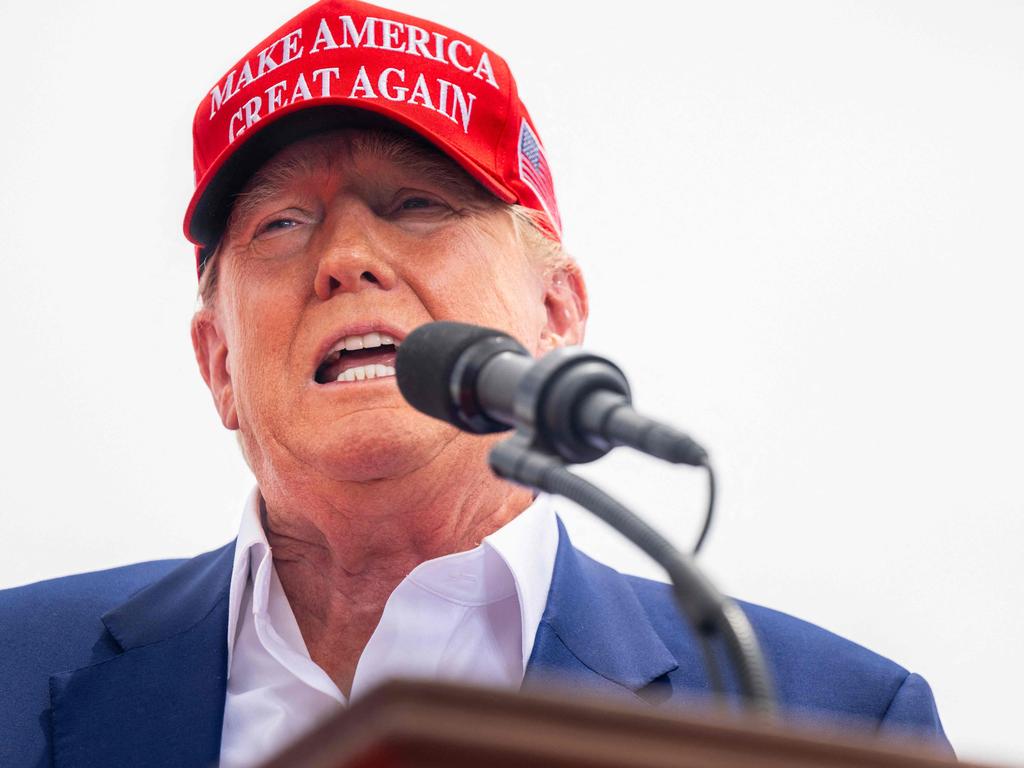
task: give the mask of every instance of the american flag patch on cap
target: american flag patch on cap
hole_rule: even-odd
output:
[[[519,174],[521,179],[537,196],[558,236],[561,237],[561,224],[554,193],[553,183],[546,155],[540,142],[525,118],[522,121],[518,148]]]

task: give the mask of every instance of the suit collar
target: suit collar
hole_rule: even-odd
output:
[[[186,562],[101,618],[120,649],[120,654],[79,670],[53,675],[50,682],[55,767],[144,764],[151,766],[204,766],[216,763],[219,754],[226,681],[226,640],[229,586],[234,543]]]
[[[225,546],[187,561],[163,578],[140,591],[127,601],[104,614],[101,618],[107,629],[124,650],[153,643],[188,630],[203,620],[222,599],[226,599],[229,587],[234,541]]]
[[[678,667],[678,662],[662,641],[632,588],[624,576],[584,555],[572,546],[563,524],[559,519],[559,543],[548,602],[541,621],[524,684],[531,684],[546,678],[572,678],[574,687],[582,683],[598,689],[636,692]]]

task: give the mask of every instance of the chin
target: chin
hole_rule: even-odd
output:
[[[324,476],[343,482],[367,482],[405,476],[427,464],[441,452],[457,433],[453,427],[405,409],[395,410],[379,410],[375,409],[354,413],[342,419],[329,431],[318,436],[310,447],[314,452],[310,459]]]

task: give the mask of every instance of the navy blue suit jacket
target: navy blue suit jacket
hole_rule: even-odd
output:
[[[0,766],[209,766],[218,761],[226,685],[228,598],[234,543],[190,560],[152,562],[53,580],[0,592]],[[682,703],[709,689],[699,652],[688,628],[678,615],[669,588],[660,583],[620,574],[574,549],[560,524],[560,539],[550,594],[527,670],[526,684],[551,676],[571,679],[573,684],[659,704]],[[912,729],[948,748],[929,686],[920,676],[825,630],[766,608],[744,604],[773,671],[781,705],[788,710],[828,718],[853,718],[883,729]]]

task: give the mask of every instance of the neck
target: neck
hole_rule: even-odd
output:
[[[291,477],[286,484],[277,477],[259,482],[264,501],[264,524],[273,552],[275,566],[311,656],[329,674],[347,697],[350,693],[356,666],[393,590],[420,562],[476,547],[486,537],[514,518],[532,502],[531,493],[493,477],[483,461],[447,460],[443,454],[427,464],[397,478],[376,479],[368,482],[334,481],[321,477]],[[455,482],[438,482],[438,478],[455,478]],[[478,473],[466,467],[481,467]]]

